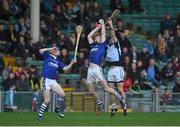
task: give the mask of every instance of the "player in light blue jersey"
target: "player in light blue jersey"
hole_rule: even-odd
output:
[[[44,48],[39,50],[39,51],[43,56],[44,61],[42,71],[42,81],[44,101],[41,106],[39,110],[38,116],[38,120],[41,121],[43,117],[43,113],[44,113],[50,101],[50,90],[51,90],[57,94],[58,96],[56,99],[56,104],[55,111],[60,117],[64,117],[64,112],[65,106],[64,101],[65,93],[60,85],[56,82],[57,74],[57,70],[60,69],[64,71],[68,71],[76,61],[73,60],[69,65],[66,66],[56,57],[60,55],[60,51],[55,47],[52,48]]]
[[[117,87],[119,92],[120,92],[123,98],[124,103],[123,108],[124,116],[128,115],[127,114],[127,107],[125,103],[125,94],[123,90],[124,71],[123,67],[121,65],[121,48],[119,43],[116,37],[116,35],[113,26],[112,20],[110,17],[108,20],[108,23],[111,29],[111,39],[109,41],[109,45],[106,54],[106,60],[107,64],[110,68],[108,72],[108,76],[107,77],[108,84],[111,88],[115,88],[115,83]],[[114,116],[117,110],[117,106],[115,102],[114,96],[110,96],[112,105],[111,116]]]
[[[100,24],[97,25],[96,28],[91,31],[88,36],[88,40],[90,45],[91,50],[90,48],[89,60],[90,64],[88,70],[87,81],[89,85],[88,87],[90,92],[92,92],[95,96],[97,100],[97,104],[98,108],[97,112],[98,114],[103,111],[103,107],[101,99],[98,96],[95,90],[95,86],[97,82],[98,83],[102,86],[105,91],[112,94],[116,96],[122,105],[123,105],[123,101],[121,95],[118,94],[114,89],[109,87],[103,75],[103,73],[102,69],[100,65],[105,54],[107,46],[106,37],[106,33],[104,21],[105,20],[101,19],[99,21]],[[101,29],[100,35],[97,34],[97,32]]]

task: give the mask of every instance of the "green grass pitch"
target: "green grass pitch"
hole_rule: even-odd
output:
[[[129,113],[128,116],[124,117],[121,113],[117,113],[114,117],[110,117],[110,113],[103,113],[99,115],[101,116],[97,116],[96,113],[90,112],[69,112],[65,113],[65,118],[61,118],[56,115],[58,114],[52,113],[46,113],[44,114],[44,118],[42,122],[38,122],[37,119],[37,113],[21,113],[15,112],[13,113],[0,113],[0,126],[10,125],[23,126],[27,126],[25,125],[32,126],[67,126],[65,125],[74,126],[115,126],[113,125],[120,126],[127,126],[125,125],[133,126],[131,125],[141,126],[152,125],[157,126],[161,125],[170,126],[180,125],[180,113],[138,113],[132,112],[134,113]]]

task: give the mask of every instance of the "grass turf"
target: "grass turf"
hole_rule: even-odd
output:
[[[37,114],[35,113],[19,113],[15,112],[13,113],[0,113],[0,126],[10,125],[23,126],[63,126],[67,125],[74,126],[86,126],[86,125],[90,126],[94,126],[98,125],[103,126],[111,126],[115,125],[117,126],[121,126],[130,125],[128,126],[134,125],[138,126],[153,125],[163,125],[170,126],[180,125],[180,113],[129,113],[128,116],[124,117],[121,113],[117,113],[114,117],[110,117],[110,113],[103,113],[99,116],[96,116],[96,114],[92,112],[75,112],[71,113],[69,112],[65,113],[65,118],[61,118],[57,115],[54,113],[46,113],[44,114],[44,118],[42,122],[38,122],[37,119]]]

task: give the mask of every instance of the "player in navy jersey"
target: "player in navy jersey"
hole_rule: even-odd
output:
[[[100,24],[97,25],[96,28],[91,31],[88,35],[88,39],[90,46],[89,63],[90,63],[89,66],[88,70],[87,81],[89,85],[88,87],[90,92],[92,92],[95,96],[97,100],[98,112],[97,112],[98,114],[103,111],[103,107],[101,99],[98,96],[95,90],[95,84],[98,83],[102,86],[105,91],[112,94],[116,96],[122,105],[124,105],[124,103],[122,99],[121,95],[120,95],[112,88],[108,87],[108,85],[105,79],[104,78],[102,69],[100,65],[102,61],[103,57],[105,54],[107,46],[106,37],[106,33],[104,21],[105,20],[101,19],[99,21]],[[97,32],[101,29],[100,35],[97,34]]]
[[[121,94],[123,98],[124,104],[125,102],[125,94],[123,90],[124,71],[123,66],[122,68],[120,60],[121,58],[121,48],[119,43],[116,37],[115,30],[114,32],[113,26],[112,19],[109,18],[108,21],[108,23],[111,29],[111,37],[109,41],[109,45],[106,54],[106,62],[107,64],[110,68],[108,72],[108,74],[107,78],[108,84],[111,88],[115,88],[115,83],[117,86],[118,90]],[[114,116],[117,110],[117,105],[116,105],[114,96],[110,96],[112,105],[111,116]],[[127,107],[125,103],[123,110],[124,112],[124,116],[128,115],[127,114]]]
[[[50,90],[51,90],[57,94],[58,96],[56,99],[56,104],[55,111],[60,117],[64,117],[64,112],[65,106],[64,101],[65,93],[60,85],[56,82],[57,74],[57,70],[60,69],[64,71],[68,71],[76,61],[73,60],[69,65],[66,66],[56,57],[60,55],[60,51],[55,47],[51,48],[44,48],[39,50],[39,51],[43,56],[44,61],[42,71],[42,83],[44,94],[44,101],[41,106],[39,110],[38,116],[38,120],[41,121],[43,117],[43,114],[47,107],[50,101]]]

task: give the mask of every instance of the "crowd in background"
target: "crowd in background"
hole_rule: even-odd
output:
[[[79,53],[77,63],[69,73],[80,73],[81,80],[85,82],[88,64],[88,55],[89,47],[87,39],[87,35],[100,18],[106,19],[109,15],[104,13],[103,8],[100,3],[95,0],[81,0],[83,1],[73,0],[66,1],[64,0],[41,0],[40,7],[40,35],[39,42],[35,43],[32,40],[30,36],[30,12],[29,7],[30,5],[28,0],[0,0],[0,19],[4,21],[0,23],[0,47],[1,55],[20,57],[24,60],[30,57],[34,60],[42,60],[42,56],[38,52],[40,48],[56,46],[61,50],[60,60],[64,63],[69,64],[73,57],[74,48],[76,43],[76,34],[74,30],[76,25],[83,25],[84,29],[80,39],[78,51]],[[142,89],[146,89],[159,90],[160,85],[167,87],[169,82],[176,82],[172,92],[180,92],[180,85],[179,81],[180,75],[180,53],[178,49],[180,46],[180,15],[177,15],[176,21],[172,20],[171,15],[168,14],[160,23],[160,30],[155,37],[148,33],[141,33],[138,29],[134,29],[131,23],[126,24],[124,20],[119,18],[114,20],[114,24],[117,29],[116,34],[121,46],[122,54],[121,59],[121,63],[126,73],[124,84],[124,91],[134,91],[138,92]],[[19,65],[14,73],[11,63],[5,68],[2,58],[0,60],[0,68],[2,73],[4,90],[7,90],[15,86],[17,91],[28,91],[40,89],[40,74],[35,65],[28,68],[24,65]],[[122,13],[131,13],[135,11],[139,13],[144,12],[144,11],[140,4],[141,0],[129,0],[129,7],[125,8],[121,0],[112,0],[110,5],[112,10],[119,8]],[[137,47],[127,38],[133,33],[139,33],[146,37],[147,41],[142,42],[144,46],[141,50],[137,50]],[[155,64],[159,62],[162,67],[161,69]],[[101,66],[106,67],[104,61]],[[166,87],[165,92],[169,90]]]

